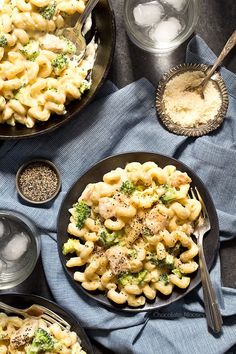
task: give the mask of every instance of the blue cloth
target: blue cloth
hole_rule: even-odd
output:
[[[208,333],[204,313],[201,286],[194,290],[183,299],[161,310],[148,313],[139,313],[135,314],[115,312],[100,305],[83,294],[79,294],[73,289],[65,276],[58,256],[56,244],[56,218],[60,204],[71,185],[93,164],[106,156],[127,151],[147,151],[167,154],[179,159],[188,165],[200,176],[207,186],[216,205],[220,223],[220,237],[222,242],[236,236],[236,195],[235,190],[236,168],[236,76],[222,67],[222,73],[229,91],[229,107],[226,119],[221,127],[213,133],[196,139],[179,136],[170,133],[162,127],[157,119],[154,104],[155,90],[147,80],[142,79],[118,91],[110,82],[104,86],[96,100],[87,107],[77,118],[51,134],[30,140],[15,142],[5,142],[0,149],[0,208],[18,210],[31,217],[39,227],[51,234],[52,238],[42,234],[42,255],[45,273],[52,292],[57,302],[65,307],[75,315],[93,338],[116,353],[157,354],[155,353],[194,354],[217,354],[224,353],[236,343],[236,289],[221,287],[219,257],[210,274],[218,296],[224,320],[223,334],[216,336]],[[13,186],[17,168],[27,159],[39,156],[50,159],[59,167],[62,179],[62,191],[50,208],[34,208],[20,203],[17,199],[17,194]],[[187,61],[211,63],[215,60],[215,55],[198,36],[190,41],[187,51]]]

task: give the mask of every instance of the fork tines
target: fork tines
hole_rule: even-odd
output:
[[[208,214],[207,211],[205,204],[199,192],[197,187],[195,185],[195,187],[190,189],[190,194],[191,192],[192,199],[198,200],[201,203],[202,209],[203,218],[206,218]]]
[[[37,305],[37,307],[43,311],[43,313],[40,317],[44,320],[49,324],[59,323],[58,324],[63,328],[61,329],[70,330],[70,326],[71,327],[68,322],[67,322],[62,318],[54,312],[49,309],[44,307],[40,305]]]

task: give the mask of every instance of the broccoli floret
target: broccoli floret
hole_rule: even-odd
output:
[[[137,259],[137,251],[134,249],[130,249],[128,255],[129,258],[133,259]]]
[[[172,255],[168,254],[165,259],[165,263],[168,267],[172,267],[173,268],[174,261],[174,257]]]
[[[149,228],[145,227],[142,232],[142,234],[144,237],[148,237],[153,236],[153,234],[151,230]]]
[[[31,40],[28,44],[23,47],[23,49],[20,49],[20,51],[28,60],[33,61],[39,56],[39,43],[37,41]]]
[[[17,100],[18,99],[18,95],[20,92],[20,90],[21,88],[17,89],[16,89],[12,91],[13,94],[13,98]]]
[[[164,283],[166,286],[169,282],[169,277],[167,273],[164,273],[160,275],[159,280],[160,281],[164,282]]]
[[[145,279],[147,274],[147,270],[143,270],[139,272],[137,278],[138,284],[141,284]]]
[[[88,81],[86,80],[84,80],[80,86],[79,89],[81,94],[83,94],[86,90],[90,89],[90,85]]]
[[[175,246],[173,248],[169,248],[169,251],[168,252],[174,256],[177,257],[179,256],[181,252],[182,244],[179,242],[177,242]]]
[[[3,47],[7,46],[8,42],[6,36],[4,35],[0,35],[0,47]]]
[[[119,237],[121,234],[121,232],[117,231],[111,233],[107,230],[105,230],[100,233],[100,237],[99,240],[102,246],[106,247],[110,247],[114,245],[119,243]]]
[[[132,195],[136,188],[134,184],[133,183],[129,181],[126,181],[122,183],[120,190],[121,192],[129,196]]]
[[[182,274],[180,270],[176,268],[172,270],[172,273],[176,275],[181,279],[182,278]]]
[[[175,188],[174,187],[166,186],[166,191],[160,198],[160,199],[164,204],[169,202],[177,198],[177,192]]]
[[[39,328],[35,331],[32,343],[27,351],[27,354],[34,354],[48,352],[52,351],[54,348],[54,342],[52,337],[48,332],[41,328]]]
[[[73,253],[76,252],[77,249],[80,244],[80,241],[75,239],[68,239],[68,240],[65,244],[64,242],[63,249],[63,254],[66,255],[69,253]]]
[[[125,272],[127,273],[123,273],[118,277],[118,281],[123,287],[129,284],[133,284],[134,278],[134,277],[131,273]]]
[[[58,54],[57,56],[51,63],[55,73],[58,75],[58,74],[68,67],[68,59],[65,54]]]
[[[66,52],[69,54],[75,54],[76,52],[76,45],[74,43],[67,39],[66,42],[67,46],[66,48]]]
[[[74,204],[73,207],[75,209],[73,213],[73,216],[75,220],[76,224],[76,226],[80,229],[84,226],[85,220],[89,217],[91,213],[91,208],[83,201],[81,201]]]
[[[156,259],[158,258],[154,256],[150,258],[150,262],[155,265],[161,268],[165,267],[166,266],[164,258],[163,260]]]
[[[143,270],[138,273],[133,273],[127,272],[123,273],[118,277],[118,281],[123,287],[129,284],[136,285],[143,283],[148,272],[146,271],[148,270]]]
[[[140,284],[144,281],[147,274],[147,270],[143,270],[138,273],[131,273],[127,272],[123,273],[119,276],[118,281],[122,286],[125,286],[129,284]]]
[[[40,13],[45,19],[50,20],[52,19],[56,11],[56,4],[55,2],[53,3],[41,8],[40,11]]]
[[[13,90],[14,99],[18,100],[19,99],[20,99],[23,93],[24,96],[24,91],[25,85],[22,85],[21,87],[15,90]]]
[[[152,264],[153,264],[159,267],[160,268],[164,268],[173,269],[174,263],[174,257],[171,255],[167,255],[167,257],[161,260],[160,260],[153,254],[152,254],[148,256],[148,258]]]
[[[66,53],[71,54],[75,54],[76,52],[76,45],[71,41],[63,36],[58,37],[65,43],[65,48],[63,48],[63,52]]]
[[[136,190],[141,192],[145,190],[145,186],[143,185],[139,185],[135,186],[135,188]]]

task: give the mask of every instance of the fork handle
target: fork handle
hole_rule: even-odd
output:
[[[206,83],[213,74],[217,68],[228,54],[234,47],[236,44],[236,30],[235,30],[230,37],[226,43],[219,56],[211,69],[203,81],[202,84],[203,85]]]
[[[80,30],[84,24],[87,18],[99,1],[100,0],[88,0],[88,1],[85,8],[83,12],[78,19],[78,20],[75,25],[74,28],[75,31]]]
[[[16,313],[21,315],[25,317],[27,317],[27,314],[23,311],[21,310],[6,304],[0,301],[0,309],[1,309],[9,313]]]
[[[218,303],[212,284],[206,263],[203,249],[202,245],[199,245],[199,260],[201,271],[201,277],[203,290],[203,294],[205,307],[205,311],[208,325],[215,333],[219,333],[221,331],[223,322]]]

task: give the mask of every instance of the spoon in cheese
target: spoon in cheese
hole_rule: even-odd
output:
[[[206,75],[206,76],[200,84],[198,83],[194,85],[194,84],[191,85],[186,88],[185,91],[195,92],[200,95],[203,100],[204,98],[204,90],[208,82],[218,67],[222,62],[224,59],[233,48],[236,44],[236,31],[234,31],[226,43],[219,56],[210,70]]]
[[[86,42],[84,37],[82,33],[82,28],[87,18],[94,8],[99,1],[100,0],[88,0],[84,11],[79,17],[74,27],[69,27],[62,29],[60,29],[56,34],[61,35],[76,45],[76,55],[79,55],[85,50],[86,46]]]

